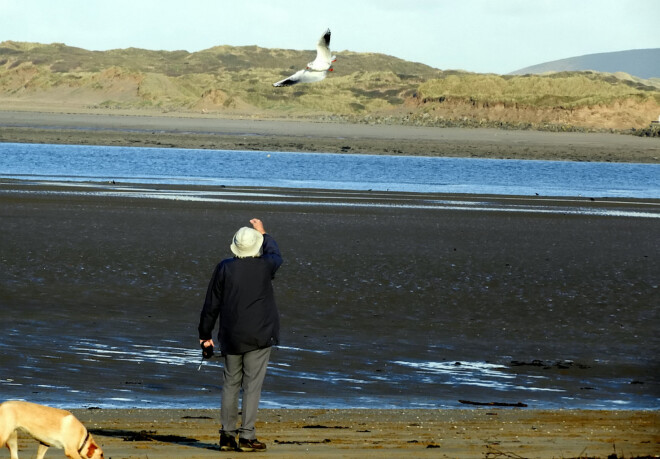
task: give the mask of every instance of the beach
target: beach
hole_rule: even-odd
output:
[[[261,410],[257,428],[268,449],[263,456],[289,458],[305,457],[322,458],[455,458],[459,459],[488,458],[619,458],[658,457],[658,414],[653,412],[604,411],[529,411],[491,408],[475,410]],[[218,410],[73,410],[74,415],[83,422],[103,449],[106,458],[122,458],[189,459],[219,457],[243,457],[245,453],[218,451]],[[36,442],[19,433],[19,446],[22,455],[36,452]],[[58,451],[52,447],[48,455],[57,458]]]
[[[138,111],[122,113],[91,111],[87,113],[62,113],[0,110],[0,142],[40,143],[213,149],[374,154],[512,159],[653,163],[660,163],[660,141],[656,138],[646,138],[612,133],[546,132],[527,130],[440,128],[398,125],[364,124],[287,119],[234,119],[211,117],[195,114],[144,114]]]
[[[360,458],[552,458],[621,457],[656,457],[659,452],[658,412],[600,411],[526,411],[522,409],[486,408],[470,410],[261,410],[258,425],[259,439],[267,443],[267,457]],[[218,410],[74,410],[74,414],[85,424],[103,448],[106,458],[182,458],[241,457],[246,453],[220,452],[218,446]],[[36,450],[36,443],[21,436],[21,449]],[[50,455],[56,457],[56,452],[51,450]]]
[[[626,216],[628,211],[657,214],[658,200],[522,197],[268,189],[97,183],[68,184],[4,179],[0,181],[0,332],[0,395],[71,408],[102,445],[106,457],[157,458],[237,457],[218,451],[220,372],[216,363],[200,369],[195,329],[212,266],[228,254],[228,240],[238,227],[259,216],[280,245],[285,262],[274,284],[282,321],[282,348],[274,352],[257,425],[259,439],[268,444],[268,455],[280,457],[409,457],[490,458],[653,457],[660,454],[657,312],[659,260],[658,218]],[[610,134],[560,134],[479,130],[435,130],[278,121],[171,119],[164,117],[107,117],[0,112],[0,141],[370,153],[392,152],[425,155],[515,156],[519,158],[657,162],[658,140]],[[473,362],[496,374],[487,378],[491,387],[446,376],[445,367],[470,369]],[[198,408],[160,408],[179,399]],[[36,452],[36,443],[21,436],[20,448]],[[430,202],[452,203],[432,210],[418,204]],[[405,408],[384,409],[382,401]],[[604,404],[622,409],[591,409]],[[110,400],[128,408],[110,408]]]

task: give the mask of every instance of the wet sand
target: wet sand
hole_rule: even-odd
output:
[[[267,457],[289,458],[305,457],[322,458],[549,458],[607,458],[614,454],[619,458],[656,457],[660,453],[659,416],[657,412],[611,411],[529,411],[522,409],[491,409],[468,410],[261,410],[257,426],[259,438],[268,445]],[[218,446],[218,410],[72,410],[87,427],[102,447],[106,458],[193,458],[242,457],[243,453],[220,452]],[[36,442],[21,435],[19,445],[23,453],[36,451]],[[57,452],[51,450],[50,455],[56,458]]]
[[[390,154],[421,156],[467,157],[502,159],[521,159],[651,163],[660,163],[660,141],[656,138],[644,138],[628,135],[601,133],[563,133],[486,129],[439,128],[412,126],[352,124],[333,122],[211,118],[200,115],[194,116],[143,115],[138,112],[130,112],[122,115],[92,112],[83,114],[0,111],[0,142],[72,144],[244,150],[307,152]]]
[[[529,409],[632,398],[635,408],[657,406],[658,383],[657,374],[657,274],[660,270],[657,240],[658,218],[469,211],[460,202],[499,202],[504,206],[550,205],[557,209],[576,205],[596,209],[657,211],[657,202],[562,199],[425,195],[405,193],[335,192],[344,202],[392,203],[394,207],[321,206],[316,203],[332,201],[331,193],[290,190],[286,193],[299,204],[270,204],[267,198],[274,190],[208,188],[220,201],[136,198],[129,193],[154,187],[104,184],[96,188],[117,193],[112,197],[94,194],[88,184],[65,186],[6,181],[0,188],[0,289],[0,322],[14,334],[34,334],[32,341],[15,340],[19,360],[0,354],[0,364],[17,383],[25,380],[26,395],[58,400],[55,390],[30,391],[31,377],[52,373],[59,364],[89,368],[79,355],[53,354],[51,340],[76,343],[83,339],[120,346],[125,343],[196,348],[195,328],[211,268],[228,254],[225,240],[253,216],[262,218],[285,254],[285,263],[277,280],[283,346],[322,351],[301,356],[279,349],[274,361],[291,365],[290,376],[273,377],[264,389],[272,395],[295,394],[283,405],[292,408],[322,398],[331,389],[350,406],[351,398],[418,400],[453,407],[458,399],[528,403]],[[197,401],[216,400],[217,369],[205,368],[191,378],[192,366],[168,366],[164,380],[162,366],[109,360],[96,363],[93,371],[61,373],[58,384],[91,392],[91,401],[125,389],[149,397],[150,387],[158,387],[158,397],[197,397],[192,391],[180,392],[180,387],[210,386],[212,392],[198,395]],[[391,364],[393,360],[489,362],[508,367],[507,374],[528,376],[550,392],[535,393],[512,388],[502,391],[476,385],[446,385],[409,379],[412,369]],[[327,370],[357,376],[366,370],[397,379],[359,387],[324,381]],[[458,207],[434,210],[402,207],[423,200],[455,200]],[[164,193],[189,191],[200,187],[161,187]],[[537,359],[550,363],[542,366],[513,364]],[[295,369],[319,376],[297,380]],[[36,371],[25,366],[25,360],[39,363]]]

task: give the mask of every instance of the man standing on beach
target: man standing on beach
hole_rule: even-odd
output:
[[[266,445],[256,439],[255,424],[262,386],[272,346],[279,343],[279,313],[276,306],[272,284],[272,280],[283,261],[275,240],[267,234],[261,221],[257,218],[250,220],[252,228],[242,227],[236,233],[230,246],[235,257],[225,259],[216,266],[209,284],[198,327],[200,343],[205,349],[214,345],[212,334],[216,321],[220,322],[218,337],[224,362],[224,379],[222,393],[220,443],[221,450],[262,451],[266,449]],[[237,429],[238,413],[238,400],[241,386],[243,390],[242,403],[242,426]],[[240,438],[237,445],[236,435]]]

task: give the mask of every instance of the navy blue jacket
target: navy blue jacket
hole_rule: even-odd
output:
[[[199,323],[199,338],[203,340],[211,339],[215,323],[219,320],[218,340],[222,354],[241,354],[254,350],[269,347],[279,343],[279,314],[275,301],[272,280],[283,261],[277,244],[271,236],[265,233],[261,257],[239,258],[235,257],[223,260],[216,266],[209,284]]]

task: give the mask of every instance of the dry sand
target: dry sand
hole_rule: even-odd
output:
[[[642,138],[629,135],[597,133],[559,133],[486,129],[439,128],[393,125],[374,125],[284,120],[225,119],[200,116],[145,116],[136,112],[120,115],[92,113],[83,114],[47,113],[20,111],[0,111],[0,142],[76,144],[217,149],[387,154],[508,159],[527,159],[656,163],[660,161],[660,141],[656,138]]]
[[[620,458],[651,457],[660,453],[659,414],[651,411],[549,411],[490,408],[467,410],[261,410],[257,427],[260,439],[268,445],[268,457],[361,458],[578,458],[606,458],[613,454]],[[241,457],[246,453],[220,452],[218,446],[218,410],[93,410],[74,410],[74,414],[88,427],[104,450],[105,458],[184,458]],[[36,443],[22,435],[19,444],[23,454],[36,452]],[[50,457],[58,457],[58,452],[51,450]]]

